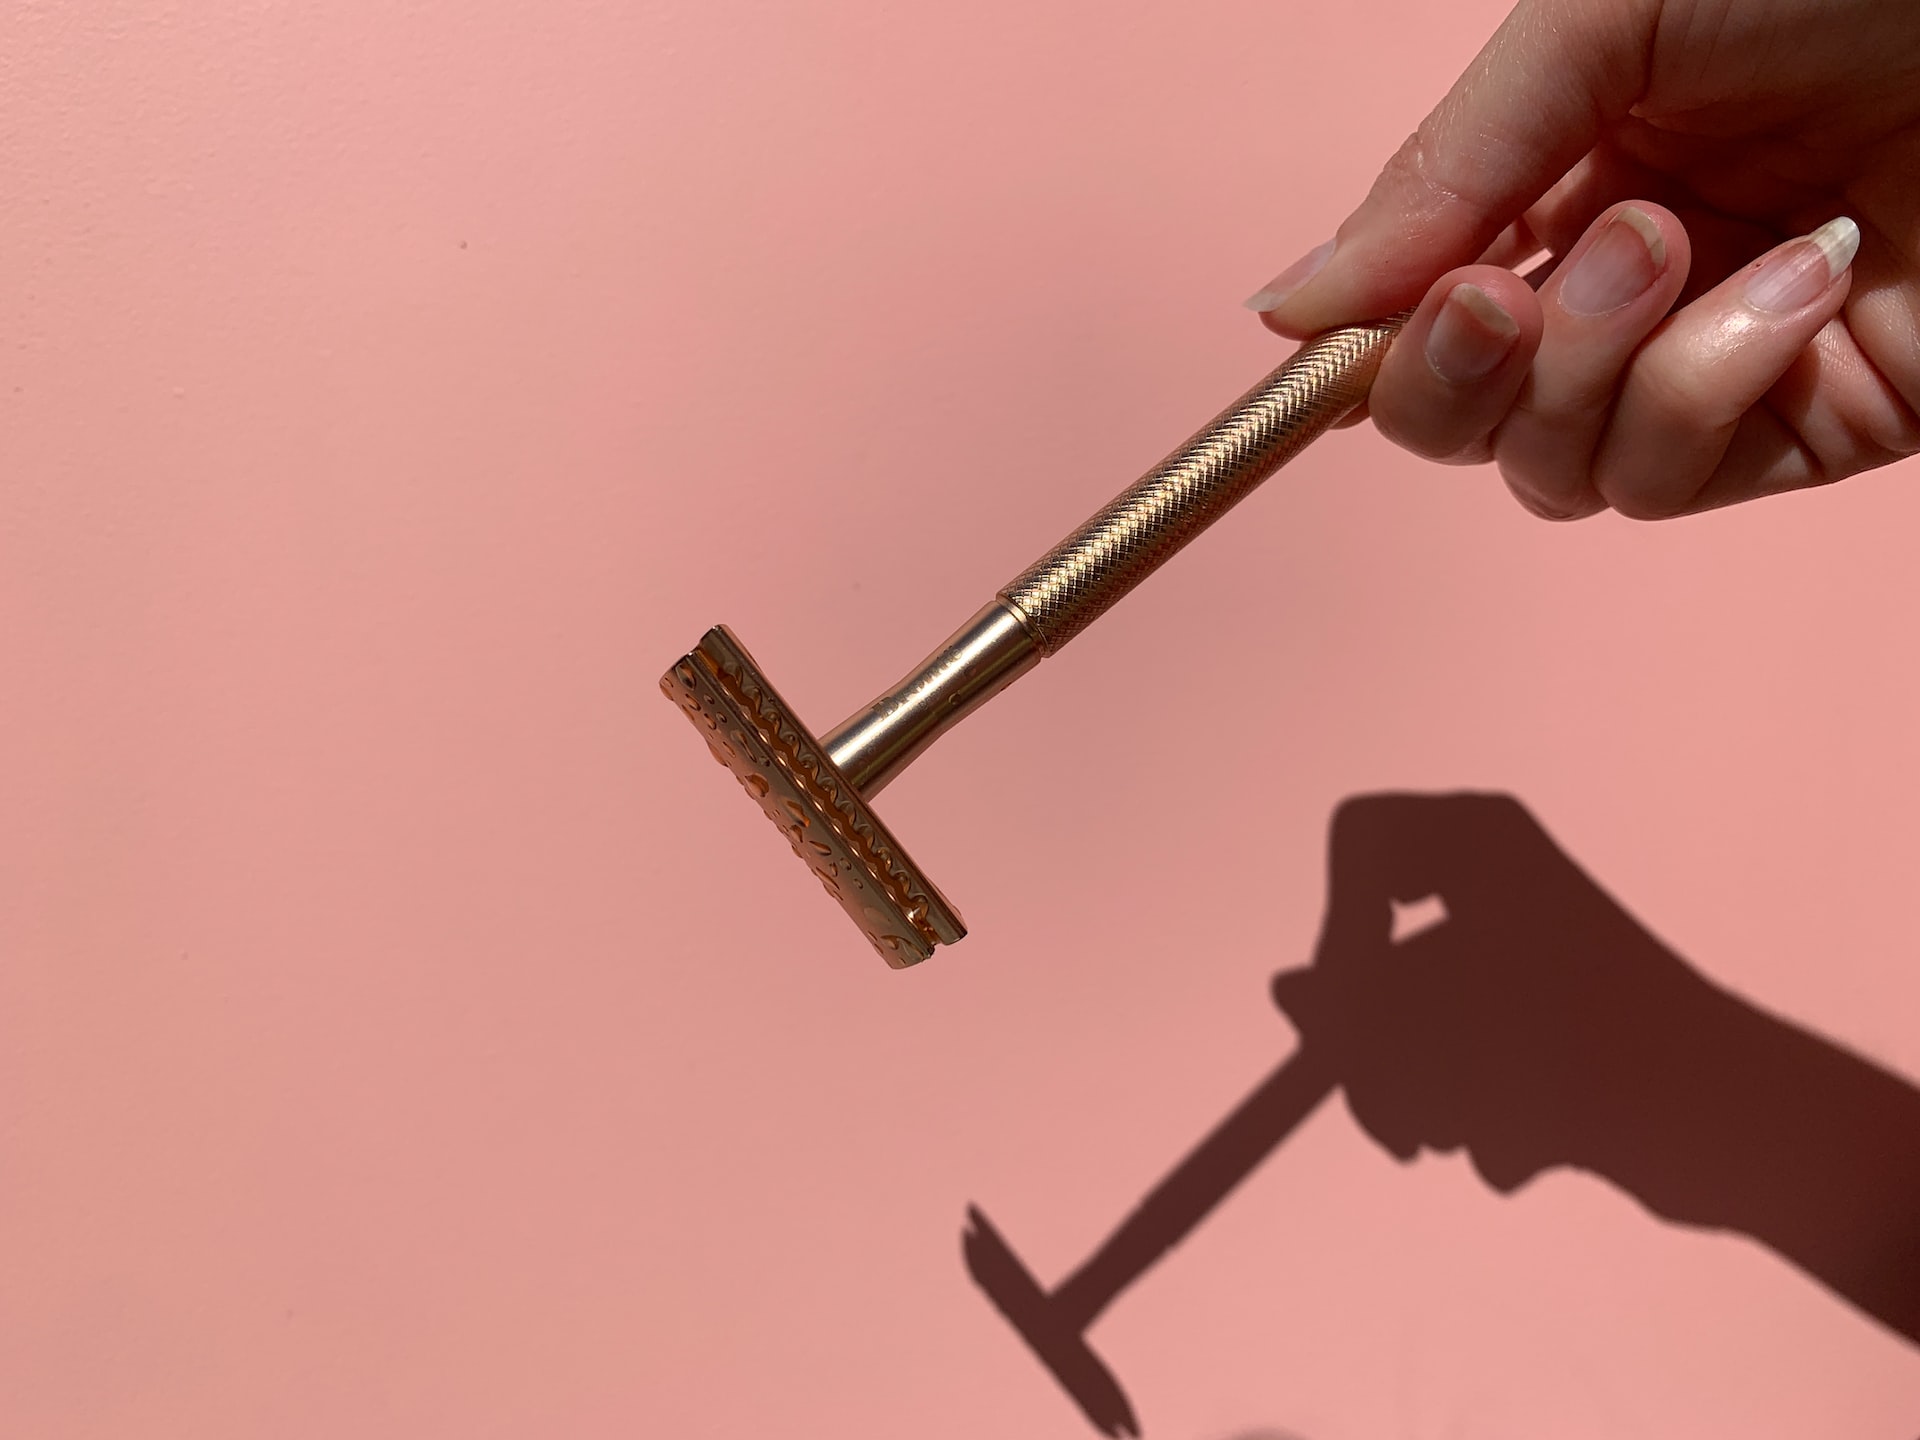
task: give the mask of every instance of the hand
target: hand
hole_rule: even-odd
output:
[[[1420,305],[1386,359],[1370,400],[1371,417],[1388,438],[1423,456],[1461,464],[1494,460],[1517,499],[1545,518],[1573,519],[1610,507],[1636,519],[1672,516],[1833,481],[1920,450],[1920,4],[1911,0],[1522,0],[1465,74],[1392,159],[1339,233],[1248,301],[1278,333],[1298,337]],[[1545,247],[1557,262],[1538,294],[1509,270]]]

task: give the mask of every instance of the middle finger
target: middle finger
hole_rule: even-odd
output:
[[[1629,360],[1675,301],[1684,285],[1691,258],[1686,230],[1671,212],[1648,201],[1615,206],[1599,218],[1541,290],[1542,339],[1526,381],[1494,436],[1494,452],[1503,476],[1523,505],[1551,518],[1573,518],[1606,508],[1590,482],[1591,461]]]

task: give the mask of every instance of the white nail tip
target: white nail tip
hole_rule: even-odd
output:
[[[1517,321],[1482,289],[1468,282],[1455,287],[1448,296],[1449,300],[1459,304],[1483,325],[1496,334],[1511,337],[1520,333]]]
[[[1822,225],[1808,237],[1820,250],[1827,264],[1830,277],[1837,278],[1847,267],[1856,255],[1860,240],[1859,226],[1848,217],[1840,216]]]
[[[1650,215],[1634,206],[1627,206],[1618,212],[1615,218],[1631,227],[1645,243],[1656,271],[1665,263],[1665,241],[1659,226]]]

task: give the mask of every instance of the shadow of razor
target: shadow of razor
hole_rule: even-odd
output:
[[[1088,1260],[1050,1291],[1043,1288],[977,1206],[970,1206],[961,1244],[968,1272],[1098,1430],[1108,1436],[1140,1436],[1140,1425],[1117,1379],[1088,1344],[1084,1333],[1120,1292],[1176,1245],[1331,1093],[1338,1082],[1331,1069],[1303,1047],[1279,1067],[1163,1179]]]

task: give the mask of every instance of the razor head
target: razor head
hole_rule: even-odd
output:
[[[780,697],[734,634],[726,626],[716,626],[661,678],[661,687],[700,729],[716,759],[729,768],[889,965],[899,969],[929,958],[937,944],[954,944],[967,933],[959,916],[833,764],[827,752]]]
[[[1140,1426],[1125,1395],[1114,1376],[1086,1342],[1080,1319],[1067,1315],[1053,1296],[1043,1290],[978,1207],[968,1206],[969,1227],[962,1236],[963,1255],[971,1276],[1102,1435],[1139,1437]]]

